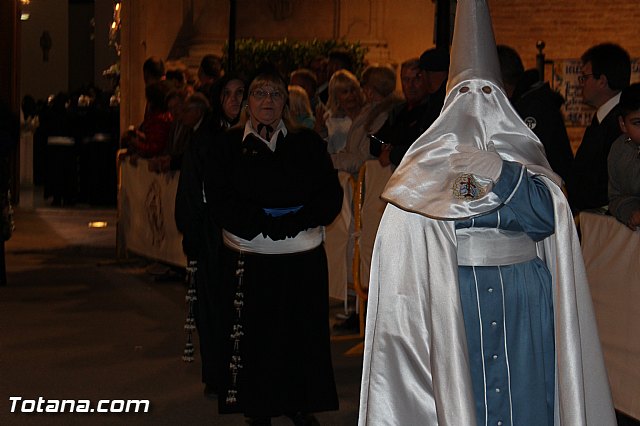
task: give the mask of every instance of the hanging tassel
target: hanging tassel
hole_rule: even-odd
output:
[[[236,311],[236,322],[233,326],[230,335],[230,340],[233,341],[233,351],[229,365],[229,371],[231,378],[230,388],[227,390],[227,394],[225,400],[226,405],[232,406],[238,404],[238,384],[240,372],[243,367],[240,346],[241,340],[244,335],[243,326],[241,322],[242,316],[242,310],[244,306],[243,280],[244,270],[244,263],[243,254],[240,253],[237,264],[236,273],[237,281],[235,297],[233,304]]]
[[[195,352],[194,347],[192,343],[192,333],[188,333],[187,343],[185,345],[182,358],[183,361],[189,363],[194,361],[194,356]]]
[[[196,286],[196,281],[197,261],[189,261],[186,268],[188,287],[185,299],[187,306],[187,313],[184,328],[187,334],[187,339],[182,358],[184,362],[193,362],[195,352],[193,342],[193,333],[196,328],[195,317],[194,313],[195,309],[195,302],[197,301]]]

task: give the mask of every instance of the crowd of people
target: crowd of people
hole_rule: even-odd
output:
[[[189,273],[194,274],[197,298],[195,316],[202,362],[202,378],[207,396],[217,395],[220,412],[243,412],[252,425],[270,424],[270,417],[286,415],[297,425],[317,424],[312,412],[338,409],[338,403],[329,348],[327,259],[322,244],[322,227],[331,223],[340,211],[343,196],[337,176],[337,169],[356,175],[364,161],[378,157],[370,146],[375,134],[386,125],[391,133],[402,131],[402,136],[392,140],[405,151],[414,139],[433,122],[442,106],[449,54],[443,49],[432,49],[402,65],[402,85],[406,100],[396,92],[397,73],[390,64],[366,66],[359,79],[354,73],[353,61],[345,51],[334,51],[325,59],[322,73],[303,67],[284,77],[268,66],[251,79],[221,71],[220,62],[212,54],[203,58],[195,85],[184,84],[189,78],[166,70],[162,60],[151,57],[143,64],[146,104],[143,122],[123,135],[122,146],[128,148],[123,160],[139,166],[142,157],[150,171],[159,173],[180,170],[175,210],[176,225],[183,235],[183,250],[187,254]],[[301,289],[298,277],[303,275],[309,280]],[[401,123],[410,123],[411,130],[406,132]],[[291,314],[297,319],[292,327]]]
[[[61,92],[46,99],[36,100],[30,95],[24,95],[21,106],[23,130],[33,132],[33,184],[44,187],[44,197],[55,206],[71,206],[78,202],[96,205],[114,205],[116,198],[116,173],[113,159],[118,148],[119,138],[119,101],[111,92],[105,92],[89,85],[71,93]]]

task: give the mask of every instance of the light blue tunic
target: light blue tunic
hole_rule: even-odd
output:
[[[554,359],[554,333],[551,274],[545,264],[537,258],[530,261],[504,266],[459,266],[459,286],[468,346],[473,389],[476,405],[477,425],[512,426],[553,425],[555,364]],[[525,232],[535,241],[539,241],[554,233],[554,221],[552,197],[542,181],[525,173],[520,181],[521,164],[504,161],[501,175],[493,190],[506,203],[495,212],[468,220],[456,222],[456,229],[475,227],[494,228]]]

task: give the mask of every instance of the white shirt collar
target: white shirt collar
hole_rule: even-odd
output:
[[[621,94],[620,92],[610,99],[598,108],[596,114],[599,123],[601,123],[604,119],[619,102]]]
[[[194,125],[193,130],[193,132],[197,131],[200,126],[202,123],[204,119],[204,115],[203,115],[198,122]]]
[[[265,143],[271,150],[275,152],[276,144],[280,132],[282,132],[283,136],[287,137],[287,129],[282,119],[275,128],[273,133],[269,141],[263,138],[252,125],[252,120],[250,119],[246,121],[243,137],[243,142],[249,134],[253,134]]]
[[[327,82],[325,82],[323,83],[317,87],[316,94],[318,94],[322,92],[325,88],[327,88],[329,83]]]

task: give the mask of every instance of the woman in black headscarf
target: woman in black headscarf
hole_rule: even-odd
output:
[[[204,114],[198,122],[196,117],[192,132],[183,158],[176,197],[175,216],[177,226],[183,235],[183,250],[187,256],[189,272],[195,288],[196,298],[189,312],[194,318],[199,335],[199,343],[202,365],[202,380],[205,385],[204,394],[211,398],[217,393],[218,379],[216,370],[220,352],[216,342],[220,335],[218,296],[220,285],[218,276],[220,268],[219,256],[221,243],[221,229],[207,213],[206,200],[203,195],[203,183],[205,170],[221,166],[215,156],[207,157],[207,151],[218,152],[222,133],[238,121],[244,99],[245,83],[241,78],[233,76],[225,76],[213,87],[211,99],[211,110]],[[187,102],[184,108],[190,108],[198,103]],[[185,353],[186,361],[191,359],[192,353]],[[197,94],[202,100],[206,104],[203,95]],[[191,352],[191,347],[187,347],[187,352]]]

